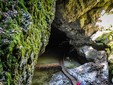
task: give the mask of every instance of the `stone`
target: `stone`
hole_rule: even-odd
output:
[[[108,0],[104,0],[102,3],[100,0],[96,1],[92,0],[88,1],[83,1],[79,0],[77,1],[73,0],[70,0],[66,1],[62,1],[58,3],[57,2],[56,9],[57,7],[56,14],[54,21],[53,20],[52,26],[60,30],[66,34],[69,39],[70,44],[74,46],[74,48],[76,48],[86,45],[90,45],[90,46],[94,44],[90,37],[90,36],[98,30],[98,27],[95,26],[95,22],[96,23],[98,18],[101,16],[101,12],[104,10],[106,13],[107,11],[106,7],[107,3],[112,3],[113,3],[113,2],[112,2]],[[109,4],[107,7],[109,10]],[[96,10],[95,8],[96,6]]]
[[[94,34],[91,36],[92,40],[94,41],[99,45],[104,45],[102,46],[106,45],[108,47],[106,48],[108,55],[108,60],[112,61],[109,59],[112,59],[112,55],[113,41],[113,37],[112,39],[113,34],[113,30],[109,30],[103,29],[102,31],[98,31]]]
[[[61,72],[59,73],[54,74],[50,82],[49,81],[49,85],[71,85],[71,83],[69,79],[63,74]]]
[[[103,13],[102,13],[100,18],[98,19],[102,21],[101,22],[97,22],[96,25],[98,25],[99,29],[98,31],[91,36],[92,41],[96,42],[96,44],[102,46],[106,48],[104,48],[106,51],[108,56],[107,56],[109,64],[109,66],[112,66],[113,64],[113,49],[112,51],[113,47],[113,36],[112,38],[113,34],[113,28],[112,19],[111,19],[113,16],[113,14],[111,13],[106,14],[108,13],[104,13],[104,11],[103,9]],[[108,69],[110,70],[110,72],[109,75],[112,76],[112,72],[111,71],[113,71],[113,67],[112,67]],[[110,76],[110,80],[113,80],[111,78]],[[112,12],[113,10],[113,9],[111,10]]]
[[[66,59],[64,59],[64,66],[67,68],[73,68],[77,67],[81,65],[78,61],[72,58],[66,57]]]
[[[91,36],[91,39],[94,41],[99,37],[103,35],[104,34],[112,32],[109,30],[99,30]]]
[[[81,82],[85,85],[110,85],[109,81],[108,80],[108,63],[106,57],[106,55],[105,55],[99,60],[94,61],[96,62],[92,62],[86,63],[78,67],[72,69],[68,69],[68,71],[77,81]],[[66,77],[63,73],[59,72],[61,73],[54,74],[52,78],[51,77],[50,85],[66,85],[68,84],[62,83],[65,82],[69,83],[68,85],[71,85],[70,80],[66,78]]]
[[[89,61],[93,61],[97,59],[97,58],[101,59],[105,53],[105,51],[98,51],[92,47],[90,46],[83,46],[79,48],[78,47],[77,51],[80,56],[81,54],[81,56],[86,58],[88,62]]]
[[[52,22],[54,18],[55,12],[55,5],[56,1],[54,0],[49,0],[45,2],[45,0],[44,1],[38,0],[33,1],[31,0],[9,0],[11,1],[5,0],[0,0],[0,79],[3,84],[4,85],[30,85],[32,81],[32,78],[35,67],[39,54],[41,54],[44,52],[45,48],[48,43],[50,35],[51,25]],[[40,7],[36,6],[38,5],[38,2],[41,6]]]

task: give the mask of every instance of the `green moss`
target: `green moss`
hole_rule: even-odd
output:
[[[0,30],[4,30],[2,31],[4,32],[0,33],[0,69],[0,73],[4,72],[4,74],[0,74],[0,78],[1,80],[4,75],[5,77],[4,82],[3,80],[4,85],[23,85],[30,84],[31,82],[32,75],[34,70],[34,65],[36,64],[39,53],[42,53],[47,45],[50,33],[50,25],[53,19],[54,13],[53,7],[55,1],[53,0],[43,0],[45,1],[37,0],[26,0],[28,1],[23,0],[15,1],[12,0],[8,1],[0,1],[0,13],[1,11],[0,17],[1,15],[0,21],[1,19],[0,25],[1,29]],[[10,15],[8,11],[12,12],[11,13]],[[6,13],[9,16],[5,16]],[[40,4],[42,6],[37,6]],[[40,50],[42,49],[43,51]]]
[[[109,69],[110,73],[110,77],[112,77],[113,73],[112,74],[113,70],[113,31],[110,31],[112,32],[106,33],[96,39],[97,44],[107,45],[109,47],[105,49],[107,50],[106,51],[108,55]]]
[[[112,44],[110,44],[113,38],[113,32],[112,31],[108,33],[106,33],[96,39],[97,44],[98,43],[101,43],[105,45],[107,45],[111,47],[112,47]]]
[[[0,72],[4,72],[4,74],[0,74],[0,78],[1,80],[4,75],[5,77],[3,83],[7,85],[7,84],[18,85],[23,85],[30,84],[31,80],[31,75],[33,74],[34,66],[37,61],[37,60],[39,53],[43,53],[48,42],[50,34],[50,26],[52,21],[54,17],[54,10],[55,0],[16,0],[18,1],[10,0],[8,1],[4,0],[0,0],[0,28],[1,26],[0,32],[1,30],[0,37]],[[83,28],[89,23],[94,23],[95,21],[99,16],[100,11],[104,10],[102,9],[108,10],[113,7],[111,5],[113,2],[112,0],[97,0],[99,1],[91,0],[68,0],[65,5],[63,10],[60,11],[63,15],[64,19],[65,19],[69,22],[75,22],[76,20],[80,20],[81,27]],[[105,38],[98,42],[101,42],[105,44],[109,41]],[[113,46],[109,43],[110,45],[108,46]]]
[[[81,28],[86,29],[87,29],[87,25],[90,24],[94,24],[96,22],[97,18],[101,17],[100,16],[101,11],[104,10],[107,12],[109,12],[112,7],[113,6],[111,6],[113,2],[110,0],[97,0],[99,1],[91,0],[90,1],[88,0],[83,1],[85,0],[68,0],[68,1],[65,5],[64,10],[61,9],[61,14],[62,14],[64,19],[68,21],[69,23],[74,22],[77,20],[81,21],[80,22],[80,24]]]

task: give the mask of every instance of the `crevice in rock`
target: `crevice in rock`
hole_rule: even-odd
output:
[[[66,58],[66,57],[69,57],[79,62],[80,64],[83,64],[86,63],[87,61],[85,57],[82,57],[82,56],[78,55],[77,50],[75,49],[75,46],[73,44],[71,44],[71,41],[74,41],[75,43],[79,43],[79,40],[78,41],[76,41],[77,39],[82,39],[83,40],[87,38],[84,38],[84,35],[81,34],[84,34],[84,30],[80,28],[80,24],[79,24],[79,21],[73,22],[71,23],[69,23],[63,19],[63,16],[60,14],[60,12],[59,12],[59,7],[58,7],[60,5],[63,8],[62,6],[65,6],[66,3],[67,3],[68,0],[67,1],[62,1],[62,0],[56,2],[56,13],[55,13],[55,17],[54,19],[51,26],[51,34],[49,39],[49,42],[48,45],[46,46],[45,52],[42,55],[39,56],[38,63],[41,63],[42,64],[41,62],[46,62],[47,64],[46,65],[44,65],[44,68],[47,67],[48,69],[49,65],[50,65],[50,68],[51,66],[55,67],[55,65],[56,65],[56,67],[60,65],[56,64],[56,62],[58,63],[60,58],[61,59],[62,57],[65,57]],[[53,59],[53,58],[56,59],[57,61],[53,62],[52,63],[55,63],[53,65],[51,64],[51,65],[50,64],[48,65],[48,63],[51,63],[50,61],[52,61],[51,59]],[[81,35],[83,36],[83,39],[82,39]],[[64,30],[62,26],[64,26]],[[48,59],[50,59],[49,62]],[[72,32],[74,32],[74,34]],[[80,43],[82,43],[81,41]],[[81,59],[81,57],[83,58]],[[39,67],[41,66],[39,65]],[[67,26],[67,29],[66,29]],[[77,35],[76,35],[77,32]],[[74,38],[77,38],[77,39]],[[70,27],[68,28],[68,27]],[[73,31],[71,32],[71,31]],[[41,65],[43,67],[43,66]],[[77,36],[77,37],[76,37]],[[80,37],[80,38],[79,38]],[[84,43],[84,42],[83,42]],[[47,61],[46,60],[47,60]],[[54,60],[53,61],[54,61]],[[45,64],[45,63],[44,63]]]
[[[94,14],[89,14],[94,12],[90,10],[94,10],[95,13],[95,5],[89,6],[85,9],[85,5],[89,4],[89,2],[78,1],[74,2],[74,0],[71,1],[67,0],[57,0],[56,5],[56,10],[55,17],[51,26],[52,27],[51,32],[51,33],[48,45],[47,45],[44,53],[40,56],[39,57],[38,64],[38,68],[42,68],[59,67],[60,65],[59,61],[62,57],[66,57],[65,58],[64,64],[66,60],[66,64],[67,62],[67,58],[71,60],[77,60],[73,62],[75,62],[79,63],[79,66],[71,67],[74,68],[84,68],[84,69],[80,76],[82,77],[84,71],[85,76],[86,75],[89,75],[89,73],[97,72],[94,76],[97,75],[95,76],[104,77],[99,75],[98,76],[98,72],[99,72],[104,69],[106,69],[105,73],[101,74],[108,78],[108,68],[104,68],[104,67],[108,67],[108,65],[106,61],[106,55],[103,54],[103,52],[98,52],[101,50],[105,50],[106,46],[102,45],[98,45],[94,42],[93,42],[91,38],[92,34],[96,32],[98,30],[94,25],[96,20],[95,18],[97,18],[100,16],[93,17],[92,15]],[[102,63],[103,64],[103,63],[105,64],[104,66],[102,65],[98,65]],[[88,69],[85,73],[85,70],[88,66]],[[80,69],[77,74],[78,75],[81,70],[82,69]],[[85,79],[89,76],[87,76],[83,78]],[[105,59],[101,62],[99,62],[103,59]],[[97,79],[99,79],[95,77],[95,81]],[[93,81],[94,85],[95,83],[97,82]],[[100,79],[100,81],[104,81],[102,80]],[[93,2],[92,0],[90,3]],[[98,1],[97,3],[94,4],[98,4]],[[67,68],[69,67],[64,66]],[[87,80],[84,80],[84,81],[85,82]],[[92,70],[91,71],[91,72],[88,71]],[[89,83],[91,83],[90,80]],[[96,9],[98,9],[97,7]],[[96,14],[98,14],[97,12]],[[94,18],[94,20],[92,19]],[[94,64],[94,68],[93,66]],[[84,11],[81,11],[82,10]],[[81,65],[82,64],[84,65]],[[79,78],[78,79],[79,81]]]
[[[42,69],[40,68],[45,68],[43,69],[47,68],[56,67],[60,67],[60,63],[59,62],[62,58],[63,56],[65,59],[70,58],[67,60],[72,60],[76,61],[81,64],[83,64],[87,62],[86,58],[84,57],[82,57],[82,60],[80,54],[79,56],[75,48],[71,45],[70,46],[69,40],[70,40],[66,35],[65,33],[56,28],[52,25],[51,34],[50,36],[48,45],[47,45],[44,53],[40,56],[39,57],[38,62],[36,67]]]
[[[46,50],[54,50],[59,51],[63,56],[65,54],[70,50],[71,46],[70,44],[69,46],[69,39],[64,32],[63,32],[56,28],[52,27],[51,32],[51,33],[48,45],[47,44]]]
[[[56,67],[60,67],[59,60],[63,59],[61,58],[68,55],[70,51],[70,49],[73,47],[69,44],[69,40],[65,33],[56,28],[52,27],[51,31],[51,35],[50,36],[48,45],[47,45],[44,53],[40,56],[39,57],[37,67],[42,68],[40,67],[45,68]]]

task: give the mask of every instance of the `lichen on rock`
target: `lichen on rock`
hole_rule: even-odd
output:
[[[55,1],[53,0],[48,0],[50,1],[44,0],[45,1],[37,0],[14,0],[9,0],[11,1],[5,0],[0,0],[0,81],[2,81],[4,85],[27,85],[31,84],[32,77],[34,69],[35,64],[36,64],[39,53],[42,53],[44,50],[46,45],[47,45],[50,34],[50,24],[51,24],[54,17],[54,15],[55,9],[54,11],[55,5]]]

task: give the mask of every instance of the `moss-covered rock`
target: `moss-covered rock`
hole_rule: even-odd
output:
[[[107,45],[108,49],[107,47],[106,50],[108,54],[108,61],[113,64],[113,58],[112,60],[113,56],[112,58],[113,50],[112,51],[113,47],[113,31],[112,30],[107,33],[103,33],[103,35],[98,37],[96,40],[96,43],[100,45]]]
[[[89,37],[95,32],[99,29],[95,26],[96,20],[100,17],[102,10],[105,10],[106,12],[110,12],[109,11],[112,7],[113,1],[111,0],[96,0],[98,1],[92,0],[67,0],[63,1],[65,0],[59,0],[62,2],[57,1],[56,12],[55,21],[54,19],[53,26],[55,27],[66,33],[67,35],[70,39],[70,44],[74,45],[75,47],[79,47],[83,45],[90,45],[94,44],[90,39]]]
[[[0,0],[0,79],[4,84],[5,85],[27,85],[31,83],[31,80],[34,69],[34,66],[37,60],[39,54],[43,53],[45,49],[46,44],[47,45],[50,34],[50,26],[54,17],[55,7],[55,0]],[[55,27],[66,33],[66,34],[70,40],[70,44],[74,46],[76,48],[85,45],[92,45],[95,43],[91,41],[90,36],[94,32],[99,29],[95,27],[95,23],[97,19],[100,15],[102,10],[104,10],[107,12],[109,12],[113,6],[113,1],[111,0],[61,0],[57,0],[56,12],[56,16],[54,21],[53,23],[53,27]],[[109,46],[111,46],[111,42],[109,42]]]
[[[50,26],[54,17],[55,7],[55,0],[0,0],[0,79],[3,83],[5,85],[27,85],[31,84],[32,75],[34,70],[34,66],[36,63],[39,53],[45,52],[44,51],[46,45],[47,45],[50,33]]]
[[[104,33],[103,31],[103,34],[100,36],[95,40],[98,45],[105,45],[108,47],[104,50],[106,50],[108,56],[107,56],[109,64],[110,80],[111,80],[111,79],[113,75],[113,30],[111,30],[109,31]]]
[[[57,28],[65,33],[70,40],[69,41],[71,45],[72,45],[74,49],[78,49],[80,47],[85,46],[83,45],[91,46],[96,49],[99,50],[104,50],[106,47],[110,47],[111,49],[108,48],[107,50],[108,54],[110,53],[108,60],[110,60],[110,62],[113,62],[111,59],[113,55],[111,50],[112,48],[112,41],[109,42],[109,39],[107,39],[108,35],[111,41],[112,31],[111,33],[106,35],[106,36],[103,35],[100,40],[101,43],[96,43],[91,40],[90,36],[94,33],[99,30],[98,27],[97,25],[96,27],[96,23],[101,15],[101,14],[104,9],[105,13],[109,13],[110,11],[113,7],[113,1],[111,0],[80,0],[61,0],[59,1],[61,2],[57,1],[56,9],[56,14],[55,19],[53,23],[53,27]],[[113,64],[112,67],[113,69]],[[104,40],[104,44],[103,42]],[[111,58],[110,56],[111,54]],[[107,43],[107,46],[106,45]]]

